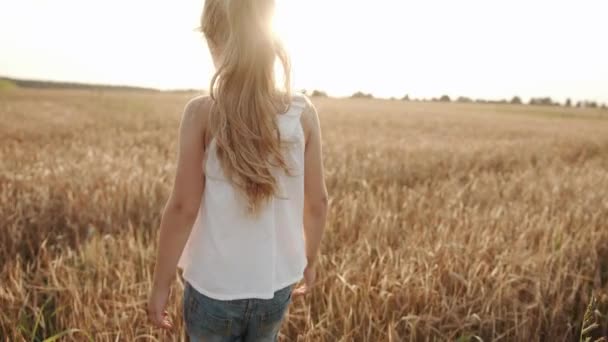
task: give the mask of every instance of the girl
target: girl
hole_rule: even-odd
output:
[[[183,313],[188,336],[195,341],[277,341],[280,326],[292,296],[308,294],[315,280],[316,258],[324,227],[328,203],[323,171],[320,127],[316,109],[304,95],[292,96],[290,91],[289,63],[285,50],[273,34],[271,23],[274,10],[274,0],[206,0],[201,23],[217,71],[211,82],[211,96],[194,98],[186,105],[180,125],[178,161],[174,186],[161,220],[158,253],[148,305],[148,316],[157,327],[171,329],[172,325],[165,309],[176,267],[182,268],[184,281]],[[274,65],[277,58],[282,64],[285,75],[285,89],[278,89],[275,84]],[[294,285],[302,278],[304,283],[294,290]]]

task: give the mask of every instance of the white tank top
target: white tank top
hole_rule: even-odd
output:
[[[304,157],[305,139],[300,117],[307,104],[303,95],[295,95],[287,113],[276,116],[282,140],[289,141],[283,152],[291,171],[289,175],[277,168],[274,173],[279,187],[279,195],[274,197],[264,206],[256,217],[248,216],[246,198],[227,180],[217,158],[215,140],[210,140],[205,165],[205,187],[197,218],[178,264],[183,270],[183,277],[198,291],[212,298],[223,300],[254,298],[271,299],[275,291],[300,280],[306,264],[305,246],[303,232],[304,181]]]

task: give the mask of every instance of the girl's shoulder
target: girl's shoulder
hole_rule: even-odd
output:
[[[183,111],[182,121],[200,129],[199,133],[201,134],[204,142],[208,143],[210,139],[209,124],[209,120],[213,99],[208,95],[198,95],[188,100]]]
[[[185,106],[185,111],[197,113],[209,109],[212,103],[212,99],[210,95],[201,94],[193,97],[188,100]]]
[[[203,95],[198,95],[189,99],[186,104],[184,110],[184,116],[187,116],[198,121],[202,124],[204,124],[208,121],[210,114],[213,101],[211,96],[202,94]]]
[[[292,95],[292,102],[293,104],[302,108],[306,108],[312,106],[312,103],[310,99],[305,93],[301,92],[294,92]]]
[[[304,132],[307,141],[312,132],[316,130],[318,126],[318,115],[317,110],[310,98],[306,94],[302,93],[293,93],[294,101],[293,103],[300,107],[300,123]]]

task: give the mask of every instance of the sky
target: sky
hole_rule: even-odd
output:
[[[567,98],[608,102],[608,0],[502,0],[373,0],[277,0],[276,26],[291,53],[294,89],[321,89],[334,96],[346,96],[360,90],[381,97],[437,97],[443,95],[491,99],[509,98],[517,94],[523,98],[549,96],[561,101]],[[213,67],[203,39],[196,30],[204,0],[111,0],[97,1],[75,0],[2,0],[0,4],[0,75],[24,78],[144,86],[164,89],[183,88],[206,89],[213,72]]]

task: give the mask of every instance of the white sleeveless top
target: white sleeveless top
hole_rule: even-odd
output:
[[[282,140],[289,142],[284,149],[284,155],[291,171],[289,175],[277,168],[274,173],[279,187],[279,195],[269,201],[256,217],[248,216],[246,198],[227,180],[217,158],[215,140],[209,143],[205,166],[205,188],[198,215],[178,264],[183,270],[183,277],[199,292],[215,299],[224,300],[251,298],[271,299],[275,291],[300,280],[306,265],[306,260],[303,230],[304,180],[304,157],[305,139],[300,120],[301,115],[307,104],[303,95],[295,95],[287,113],[276,116]]]

